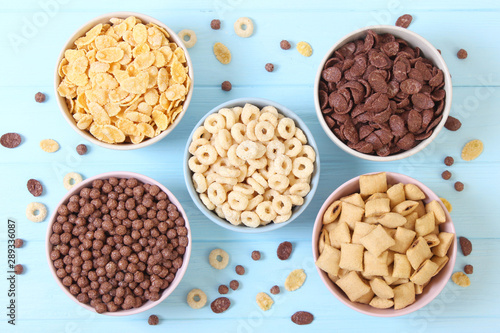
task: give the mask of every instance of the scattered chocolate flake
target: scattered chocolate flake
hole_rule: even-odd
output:
[[[310,313],[305,311],[299,311],[295,313],[294,313],[291,318],[292,322],[298,325],[305,325],[309,324],[314,320],[314,316]]]
[[[277,251],[277,255],[280,260],[286,260],[290,257],[292,250],[292,245],[290,242],[286,241],[279,244]]]
[[[27,183],[27,188],[30,193],[34,196],[36,197],[40,196],[43,192],[43,187],[41,183],[38,180],[34,179],[29,179]]]
[[[5,133],[7,134],[3,134],[0,138],[0,144],[5,147],[8,148],[15,148],[19,146],[21,142],[21,136],[17,133]]]
[[[472,251],[472,243],[465,237],[459,237],[459,241],[463,255],[466,256],[470,255],[470,254]]]
[[[451,131],[456,131],[461,128],[462,123],[458,119],[451,116],[448,116],[448,117],[445,123],[445,128]]]
[[[396,26],[404,28],[408,28],[412,21],[412,16],[408,14],[404,14],[398,18],[395,24]]]
[[[225,297],[220,297],[216,299],[211,303],[211,308],[214,313],[222,313],[224,312],[230,307],[231,303],[229,299]]]

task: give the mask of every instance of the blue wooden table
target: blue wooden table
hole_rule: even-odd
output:
[[[456,0],[426,1],[389,0],[365,1],[280,1],[221,0],[171,1],[24,0],[0,2],[0,133],[19,132],[23,137],[22,146],[11,150],[0,147],[0,332],[118,332],[141,331],[196,332],[301,332],[320,331],[427,332],[494,332],[500,328],[500,264],[500,224],[498,220],[499,164],[500,94],[500,2],[493,0],[460,1]],[[117,169],[138,172],[158,180],[172,191],[182,203],[192,227],[193,250],[186,276],[170,297],[150,311],[129,317],[108,317],[86,311],[69,299],[58,287],[50,274],[44,252],[47,221],[36,224],[25,219],[25,207],[34,199],[26,190],[27,179],[40,179],[47,190],[38,200],[47,205],[50,215],[65,192],[61,179],[67,172],[76,171],[87,177]],[[455,270],[461,270],[465,264],[475,265],[470,288],[461,288],[450,281],[442,293],[426,307],[410,315],[396,318],[375,318],[358,313],[341,304],[323,285],[314,267],[311,249],[311,235],[314,219],[322,203],[335,188],[352,177],[372,171],[398,171],[420,180],[454,205],[452,216],[458,235],[468,237],[475,248],[469,257],[458,254]],[[199,41],[190,51],[195,73],[195,90],[188,114],[168,138],[150,147],[134,151],[111,151],[90,144],[88,155],[78,156],[74,148],[84,140],[70,128],[58,110],[53,90],[53,74],[57,56],[66,39],[81,25],[95,16],[118,10],[141,12],[159,19],[176,31],[194,29]],[[332,44],[352,30],[372,24],[394,24],[399,15],[410,13],[415,18],[409,29],[422,35],[441,50],[453,76],[453,103],[451,113],[464,123],[458,132],[443,130],[432,144],[414,157],[390,163],[374,163],[354,158],[333,145],[319,125],[313,106],[313,81],[320,61]],[[297,113],[315,134],[321,157],[321,181],[313,202],[299,219],[284,228],[266,234],[250,235],[230,232],[208,221],[196,208],[190,199],[182,177],[182,152],[189,134],[198,119],[217,104],[237,97],[262,97],[281,103]],[[242,263],[248,272],[240,277],[241,289],[228,295],[234,305],[224,314],[214,314],[208,306],[194,311],[185,303],[186,294],[193,288],[203,289],[211,300],[217,297],[217,286],[237,277],[232,268],[217,272],[208,265],[207,256],[217,246],[231,254],[230,268]],[[17,278],[17,319],[15,328],[7,323],[8,285],[6,278],[7,246],[7,219],[15,219],[17,235],[27,243],[16,252],[18,262],[25,265],[26,272]],[[272,310],[263,313],[255,304],[255,295],[276,284],[283,286],[286,275],[295,268],[304,268],[308,278],[302,289],[277,295]],[[482,139],[486,149],[476,161],[465,162],[459,158],[463,144],[472,139]],[[254,35],[247,39],[237,38],[231,26],[240,16],[251,17],[256,25]],[[303,57],[295,50],[283,51],[278,47],[282,39],[290,40],[293,46],[303,39],[311,44],[314,51],[310,58]],[[221,65],[212,54],[212,44],[223,41],[233,53],[231,65]],[[298,309],[314,313],[315,321],[307,327],[295,326],[289,318]],[[275,252],[278,244],[286,239],[294,243],[294,253],[288,261],[278,261]],[[61,150],[48,155],[39,148],[39,140],[53,138],[61,144]],[[452,181],[443,181],[440,176],[445,167],[442,160],[448,155],[455,157]],[[48,94],[48,102],[36,104],[33,95],[39,91]],[[159,315],[161,326],[147,326],[148,315]],[[224,79],[233,82],[233,91],[223,92],[219,86]],[[221,18],[222,30],[210,30],[210,20]],[[455,53],[461,48],[467,49],[469,56],[466,60],[458,60]],[[264,258],[256,262],[249,259],[252,250],[260,250]],[[465,183],[465,190],[459,193],[452,188],[456,179]],[[269,62],[276,64],[274,73],[265,72],[264,65]]]

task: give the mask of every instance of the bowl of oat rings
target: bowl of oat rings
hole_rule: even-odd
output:
[[[205,216],[215,223],[230,230],[249,233],[256,233],[274,230],[294,221],[311,202],[319,182],[319,158],[317,146],[312,134],[302,120],[294,113],[284,106],[268,100],[257,98],[243,98],[229,101],[219,105],[208,112],[195,126],[187,142],[184,157],[184,176],[189,193],[195,204]]]
[[[174,195],[164,186],[151,178],[131,172],[109,172],[92,177],[74,186],[60,201],[49,222],[46,239],[46,252],[49,268],[57,284],[70,298],[81,306],[91,311],[112,316],[126,316],[148,310],[164,301],[176,288],[186,272],[191,252],[191,232],[185,211]]]
[[[420,151],[432,142],[444,125],[450,112],[452,96],[451,76],[444,60],[438,50],[420,35],[401,27],[381,25],[363,28],[352,32],[340,39],[327,53],[319,66],[315,81],[314,92],[314,99],[317,116],[324,131],[333,142],[343,150],[355,156],[372,161],[392,161],[408,157]]]
[[[166,137],[179,123],[187,110],[193,93],[193,67],[186,47],[180,38],[171,29],[161,22],[144,14],[129,12],[115,12],[96,17],[82,26],[68,39],[59,56],[54,76],[57,101],[63,116],[74,130],[87,140],[95,144],[109,149],[124,150],[138,149],[155,143]]]

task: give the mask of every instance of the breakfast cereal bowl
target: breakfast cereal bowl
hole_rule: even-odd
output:
[[[422,200],[425,205],[435,200],[434,204],[441,208],[444,215],[440,213],[441,219],[446,222],[439,224],[439,232],[449,233],[445,242],[444,237],[439,239],[443,241],[442,247],[433,247],[432,258],[427,255],[427,259],[431,258],[439,267],[436,275],[432,277],[422,290],[419,290],[420,294],[415,295],[414,302],[406,306],[396,310],[392,307],[388,308],[377,308],[369,305],[375,295],[370,294],[373,290],[358,298],[359,302],[353,302],[341,288],[337,284],[340,279],[345,277],[353,272],[340,271],[336,277],[323,270],[324,269],[331,270],[322,264],[326,262],[332,263],[332,261],[324,261],[323,258],[318,262],[320,255],[319,247],[323,245],[322,254],[325,250],[324,239],[327,238],[333,248],[331,235],[337,231],[335,226],[332,222],[329,235],[323,234],[324,227],[329,225],[323,223],[325,214],[331,205],[338,200],[347,196],[360,192],[360,177],[364,177],[368,175],[382,175],[374,173],[356,177],[346,182],[340,186],[328,197],[318,213],[313,229],[312,242],[313,257],[318,266],[316,267],[321,279],[329,291],[340,301],[352,309],[367,315],[382,317],[393,317],[405,315],[420,309],[429,303],[438,296],[450,279],[456,258],[457,247],[455,233],[455,229],[449,213],[436,194],[425,185],[414,179],[398,173],[386,172],[387,185],[404,184],[415,184],[425,195],[425,199]],[[367,230],[361,234],[355,230],[352,234],[352,238],[349,242],[356,247],[363,247],[361,259],[367,258],[371,255],[370,251],[366,250],[365,245],[370,246],[368,241],[371,236],[365,239],[361,236],[368,235],[372,232]],[[406,280],[396,281],[393,275],[395,265],[391,263],[387,268],[389,273],[388,280],[380,276],[380,279],[390,285],[389,288],[397,288],[396,283],[407,284]],[[363,260],[361,271],[356,273],[360,279],[370,289],[372,285],[368,281],[369,278],[374,279],[374,276],[365,276],[367,268]],[[398,252],[389,251],[398,254],[398,265],[405,260],[400,261],[402,253],[407,254],[406,260],[411,257],[413,261],[414,250],[410,253],[400,249],[398,250],[391,246],[391,249],[397,250]],[[408,249],[416,249],[419,242],[414,240],[418,238],[414,235],[413,238],[408,239],[406,244],[410,244]],[[377,230],[375,226],[376,222],[371,221],[373,226],[362,225],[358,222],[355,224],[355,228],[367,227],[371,230]],[[417,281],[413,274],[415,270],[408,266],[406,274],[410,275],[410,268],[411,272],[410,280]],[[400,236],[393,232],[391,238],[400,240]],[[347,290],[344,283],[347,279],[339,283]],[[382,239],[377,239],[378,244],[384,243]],[[416,291],[422,286],[414,285]],[[418,267],[417,272],[423,271],[422,267]],[[339,251],[328,248],[328,251],[334,252]],[[335,243],[337,238],[340,234],[339,232],[334,238]],[[391,232],[389,229],[384,227],[385,232]],[[445,258],[447,256],[449,261],[443,260],[439,258]],[[395,268],[399,273],[401,266]],[[330,217],[325,217],[325,221],[328,222]],[[362,288],[366,288],[363,284],[359,284]],[[353,281],[360,282],[354,277]],[[412,216],[408,215],[408,222]],[[413,228],[405,224],[406,228]],[[340,250],[337,256],[341,257]],[[347,264],[341,263],[345,268]],[[401,234],[407,230],[401,230]],[[370,263],[370,269],[374,266]],[[341,211],[344,206],[342,202]],[[347,245],[346,249],[352,247]],[[385,256],[383,252],[380,256]],[[439,254],[441,257],[437,256],[435,253]],[[363,299],[364,295],[368,299]],[[392,211],[398,210],[393,208]],[[408,262],[407,266],[411,265]],[[319,268],[320,265],[323,269]],[[362,243],[362,245],[356,245]]]
[[[433,45],[421,36],[407,29],[395,26],[383,25],[375,25],[356,30],[341,38],[326,54],[319,66],[314,83],[314,100],[317,117],[323,129],[329,138],[344,151],[357,157],[373,161],[393,161],[408,157],[422,150],[432,142],[445,124],[451,108],[452,96],[452,87],[451,76],[443,57]],[[375,39],[375,45],[384,45],[380,52],[371,48]],[[354,59],[347,61],[339,61],[345,54]],[[394,40],[389,38],[389,34],[394,36]],[[427,59],[420,59],[421,55]]]
[[[192,245],[190,226],[185,212],[177,198],[162,184],[146,176],[130,172],[110,172],[97,175],[77,184],[63,197],[54,211],[48,225],[45,250],[50,271],[59,287],[75,302],[87,310],[112,316],[124,316],[136,314],[150,309],[164,301],[176,288],[186,272],[190,257]],[[152,246],[160,250],[160,259],[151,254]],[[133,298],[128,297],[127,288],[133,288]],[[149,209],[155,204],[157,211]],[[172,235],[171,229],[176,231],[176,236]],[[156,217],[151,216],[150,212],[154,212]]]
[[[196,124],[187,142],[184,155],[184,175],[187,188],[190,195],[195,204],[204,215],[213,222],[227,229],[234,231],[248,233],[257,233],[269,231],[277,229],[295,220],[306,208],[313,198],[319,182],[319,165],[320,165],[317,145],[312,134],[302,120],[294,113],[284,106],[268,100],[257,98],[241,98],[222,103],[211,110]],[[294,195],[294,201],[296,198],[300,202],[292,204],[291,213],[288,209],[289,217],[287,220],[277,223],[272,222],[264,225],[260,224],[257,224],[251,227],[241,223],[241,216],[236,213],[237,217],[231,223],[227,220],[219,215],[221,212],[220,207],[213,206],[213,210],[208,209],[205,204],[211,205],[211,201],[207,202],[208,197],[211,188],[210,184],[215,183],[210,180],[210,176],[215,179],[220,176],[212,175],[208,175],[205,177],[204,173],[212,173],[212,170],[215,166],[210,165],[210,169],[202,167],[204,169],[209,169],[199,172],[193,172],[191,168],[190,164],[195,157],[195,152],[192,146],[193,138],[200,135],[199,134],[200,127],[214,117],[218,117],[220,109],[221,110],[233,112],[230,108],[238,107],[242,108],[249,104],[261,109],[267,106],[277,111],[276,115],[283,116],[293,120],[293,127],[302,130],[296,132],[304,144],[295,141],[295,136],[289,139],[288,147],[292,147],[291,142],[296,142],[297,144],[295,147],[306,147],[305,139],[310,147],[305,148],[308,151],[314,150],[308,154],[301,152],[300,153],[301,158],[307,155],[311,159],[311,154],[316,156],[310,160],[313,162],[308,162],[310,168],[312,168],[312,174],[309,174],[309,186],[305,185],[297,185],[300,186],[305,186],[310,189],[307,194],[301,195],[303,199],[297,198]],[[268,184],[266,179],[258,176],[263,172],[265,172],[269,169],[266,163],[266,167],[257,168],[255,172],[256,174],[251,177],[242,176],[243,178],[237,180],[235,184],[239,186],[244,182],[243,187],[250,189],[250,192],[246,193],[247,198],[250,197],[248,206],[245,204],[245,207],[251,207],[251,200],[260,200],[259,202],[270,202],[278,193],[274,193],[270,198],[266,196],[272,192],[268,191],[269,187],[259,189],[259,185],[253,182],[250,178],[257,179],[263,184],[261,187]],[[242,127],[246,128],[239,119],[241,117],[238,115],[234,124],[230,126],[233,130],[230,132],[233,133],[236,129],[236,127]],[[202,179],[199,181],[208,186],[207,189],[200,188],[200,184],[194,184],[193,176]],[[229,148],[227,152],[228,157],[237,156],[235,152],[237,148]],[[215,153],[217,156],[217,160],[214,164],[226,163],[224,159],[220,162],[219,150]],[[240,146],[236,140],[232,138],[232,134],[228,134],[232,145]],[[227,194],[228,199],[223,202],[219,203],[219,206],[226,204],[229,205],[230,197],[233,194]],[[235,207],[231,205],[225,208],[228,213],[233,215],[232,210],[226,208]],[[227,193],[233,192],[233,185],[227,188]],[[252,206],[252,210],[256,213],[261,209]],[[246,161],[240,161],[243,168],[247,165]],[[291,186],[289,180],[294,178],[287,178],[286,183]],[[242,207],[238,210],[241,212],[247,209]],[[239,141],[247,140],[246,134],[244,134],[244,138]],[[245,216],[251,215],[256,216],[249,213],[245,213]],[[271,141],[275,141],[276,133]],[[287,173],[282,174],[292,174],[289,169]],[[267,152],[262,156],[267,158]],[[234,149],[233,154],[231,154],[231,149]],[[271,163],[271,157],[267,162]],[[238,178],[242,175],[238,172]],[[221,181],[233,181],[225,179]],[[285,189],[281,193],[286,194]],[[226,190],[224,188],[224,195],[226,194]],[[248,185],[253,183],[255,185],[253,186]],[[264,195],[259,195],[259,191]],[[293,196],[285,195],[290,198]],[[243,200],[246,204],[246,199],[242,199]],[[281,155],[284,155],[284,149],[282,153]],[[221,154],[227,154],[222,151]],[[291,168],[292,162],[289,162]],[[276,216],[278,220],[280,215]],[[279,122],[276,118],[274,121]],[[242,114],[246,114],[245,110]],[[209,143],[208,139],[205,143]],[[298,161],[297,157],[294,161]],[[254,187],[259,190],[254,190]],[[217,209],[220,212],[216,213]],[[298,183],[300,181],[294,180]],[[272,133],[275,133],[274,129]],[[214,144],[218,144],[216,141]],[[292,191],[290,188],[288,191]],[[258,196],[260,198],[254,198]]]
[[[79,28],[67,41],[59,54],[54,76],[55,96],[63,117],[76,132],[88,141],[102,147],[117,150],[128,150],[137,149],[151,145],[163,139],[178,125],[189,106],[193,92],[193,66],[186,47],[176,33],[160,21],[143,14],[132,12],[115,12],[102,15],[91,20]],[[160,78],[170,75],[172,71],[178,74],[176,84]],[[134,34],[139,38],[146,38],[140,49],[134,46]],[[80,39],[88,33],[95,38],[92,42]],[[74,51],[77,40],[79,50],[85,50],[85,57]],[[107,29],[103,36],[94,36]],[[103,28],[92,30],[101,23]],[[133,29],[142,22],[141,29]]]

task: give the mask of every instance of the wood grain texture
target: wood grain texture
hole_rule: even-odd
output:
[[[252,1],[248,0],[178,1],[86,1],[26,0],[0,2],[0,28],[3,33],[0,56],[0,133],[19,132],[23,137],[22,146],[11,151],[0,146],[0,251],[2,259],[0,278],[0,308],[6,305],[5,253],[7,236],[6,221],[10,217],[17,221],[17,235],[26,241],[25,247],[17,251],[18,261],[26,266],[26,273],[18,277],[18,321],[15,328],[8,326],[2,309],[0,332],[118,332],[163,330],[173,332],[310,332],[314,331],[431,332],[496,332],[500,324],[500,290],[498,256],[500,252],[500,225],[498,221],[498,191],[500,187],[498,133],[500,126],[500,66],[499,55],[500,1],[413,1],[401,0],[345,1]],[[193,235],[193,251],[187,272],[182,282],[169,298],[150,311],[125,318],[114,318],[91,313],[81,308],[61,292],[50,274],[44,252],[46,222],[35,224],[26,219],[24,213],[27,204],[35,200],[25,189],[29,178],[39,179],[47,190],[36,200],[45,203],[51,213],[65,192],[61,179],[67,172],[76,171],[87,177],[116,170],[139,172],[159,181],[170,189],[182,203],[190,221]],[[423,182],[453,205],[452,217],[459,236],[467,236],[475,248],[468,258],[458,254],[455,270],[461,270],[465,264],[475,265],[470,288],[460,288],[450,281],[442,293],[424,309],[400,318],[375,318],[360,314],[341,304],[322,284],[312,261],[311,236],[314,219],[323,202],[336,187],[359,174],[376,171],[392,171],[406,174]],[[53,93],[53,72],[60,49],[72,32],[96,15],[119,10],[139,11],[160,19],[177,32],[188,27],[198,34],[198,43],[190,52],[195,72],[194,95],[186,117],[166,139],[150,147],[130,152],[110,151],[90,144],[88,155],[80,156],[73,149],[84,140],[70,128],[60,114]],[[337,148],[321,129],[315,114],[313,100],[313,82],[319,63],[332,44],[352,30],[371,24],[394,24],[398,16],[406,12],[415,16],[410,29],[422,35],[441,50],[454,79],[452,114],[463,121],[459,132],[442,131],[434,142],[417,155],[401,161],[378,163],[356,159]],[[241,97],[263,97],[283,104],[298,114],[315,135],[321,158],[321,179],[314,200],[300,218],[286,227],[266,234],[248,235],[227,231],[207,220],[190,199],[183,180],[182,157],[187,138],[198,119],[215,106],[227,100]],[[211,300],[216,299],[218,284],[228,284],[231,279],[240,280],[240,289],[229,293],[232,304],[227,313],[215,315],[208,306],[196,311],[186,305],[185,296],[193,288],[202,288]],[[466,141],[477,138],[484,142],[485,152],[474,162],[460,161],[460,152]],[[255,304],[255,295],[261,291],[267,292],[275,283],[282,287],[282,293],[274,297],[276,304],[265,314]],[[304,268],[307,274],[306,284],[296,292],[286,292],[282,286],[288,273],[295,268]],[[232,255],[228,269],[216,271],[208,265],[208,253],[219,246]],[[248,39],[238,38],[231,25],[241,15],[254,19],[255,35]],[[232,50],[233,60],[227,67],[218,63],[210,50],[216,41],[224,42]],[[282,39],[291,40],[293,48],[301,39],[310,42],[314,51],[310,58],[304,58],[295,50],[283,51],[278,47]],[[316,319],[307,327],[295,326],[289,317],[299,309],[313,313]],[[294,251],[290,259],[282,262],[276,258],[276,248],[284,239],[293,242]],[[46,138],[56,139],[62,148],[52,155],[39,150],[38,142]],[[45,11],[50,11],[50,20],[34,28],[29,37],[23,34],[24,29]],[[446,155],[454,156],[456,163],[448,169],[454,174],[450,181],[441,180]],[[146,317],[154,313],[160,317],[161,327],[148,327]],[[38,90],[49,94],[47,103],[36,104],[33,97]],[[212,31],[208,25],[213,18],[222,18],[221,31]],[[221,92],[220,83],[225,80],[232,81],[233,91]],[[470,56],[465,60],[456,59],[456,51],[464,47]],[[247,273],[240,277],[233,272],[236,264],[245,266]],[[256,262],[250,259],[250,253],[257,248],[264,257]],[[459,194],[452,187],[458,179],[467,187]],[[276,64],[274,73],[265,72],[264,66],[268,61]],[[16,35],[24,38],[20,44],[12,43]]]

